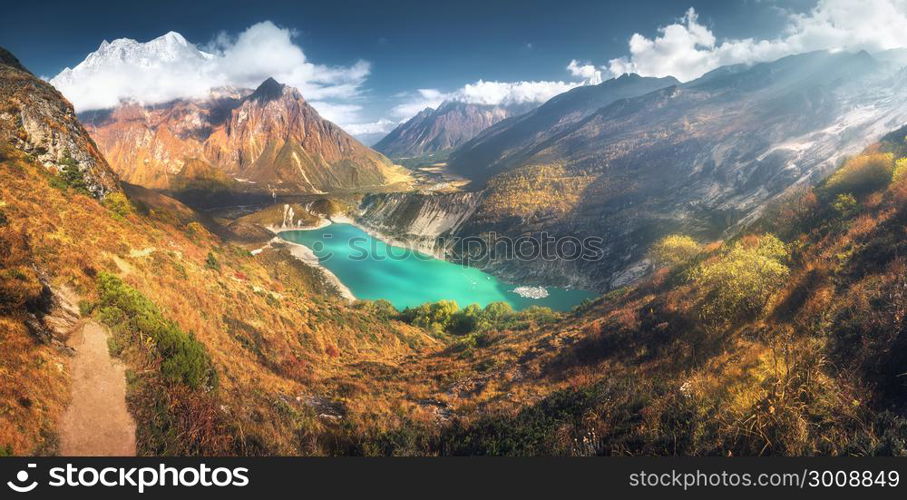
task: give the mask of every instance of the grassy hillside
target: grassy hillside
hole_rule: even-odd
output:
[[[346,418],[354,420],[360,408],[393,408],[397,402],[372,395],[365,384],[348,375],[363,363],[390,364],[439,343],[423,331],[396,321],[376,318],[332,296],[320,273],[293,260],[284,250],[267,250],[255,258],[242,248],[225,243],[194,220],[180,226],[181,214],[140,213],[123,195],[109,196],[103,201],[93,199],[17,150],[7,147],[2,152],[0,175],[2,272],[0,320],[5,324],[0,370],[6,380],[0,424],[0,448],[10,454],[52,453],[55,446],[54,425],[68,399],[66,354],[58,342],[42,341],[25,326],[32,310],[40,314],[43,289],[39,276],[43,274],[54,291],[72,290],[83,316],[94,316],[113,327],[112,351],[128,363],[130,411],[137,416],[139,451],[146,454],[225,453],[320,453],[319,440],[301,441],[301,436],[319,436],[334,424],[330,417],[318,418],[322,403],[341,409]]]

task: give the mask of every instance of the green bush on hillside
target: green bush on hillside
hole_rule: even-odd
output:
[[[837,196],[832,204],[832,208],[843,218],[849,218],[856,214],[859,208],[858,202],[854,196],[848,193],[836,195]]]
[[[896,182],[901,180],[907,173],[907,158],[900,158],[896,160],[894,169],[892,175],[892,182]]]
[[[736,320],[752,318],[761,312],[770,296],[784,285],[790,273],[789,269],[785,264],[788,254],[785,244],[772,235],[767,235],[747,237],[737,242],[727,251],[716,258],[707,260],[698,266],[691,274],[692,280],[705,296],[699,313],[705,321],[712,323],[726,323]]]
[[[183,332],[175,323],[165,318],[156,305],[135,289],[127,285],[115,275],[104,272],[98,275],[100,317],[103,322],[125,337],[127,343],[138,344],[150,339],[161,361],[160,370],[166,380],[185,384],[195,389],[207,386],[212,386],[216,383],[215,376],[210,359],[203,345],[195,339],[193,335]]]
[[[123,218],[135,212],[135,210],[132,204],[125,194],[118,192],[114,192],[107,195],[104,199],[102,204],[119,217]]]
[[[517,313],[507,302],[493,302],[483,308],[477,304],[472,304],[460,310],[455,301],[443,300],[405,309],[396,318],[402,321],[429,330],[437,334],[446,333],[463,336],[472,333],[493,330],[514,329],[526,326],[530,323],[539,324],[550,323],[560,316],[548,307],[533,306]]]
[[[673,234],[664,237],[654,244],[649,253],[650,258],[658,267],[672,267],[690,262],[701,250],[700,244],[695,240],[688,236],[680,234]]]
[[[849,193],[857,197],[872,193],[887,186],[891,181],[895,166],[894,155],[890,153],[879,153],[862,155],[849,159],[845,164],[830,176],[823,186],[823,190],[832,198],[840,194]]]
[[[74,190],[83,194],[89,194],[88,184],[78,162],[73,158],[67,149],[64,154],[60,162],[61,168],[56,181],[52,181],[52,186],[63,189],[69,188]]]
[[[455,301],[447,300],[442,300],[434,303],[428,303],[412,308],[406,308],[401,314],[401,319],[406,322],[411,324],[437,333],[441,333],[445,331],[451,323],[454,315],[458,311],[458,306]]]

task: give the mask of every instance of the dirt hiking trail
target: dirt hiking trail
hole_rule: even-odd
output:
[[[108,333],[105,327],[94,321],[88,321],[72,335],[68,343],[77,351],[71,363],[72,385],[72,400],[63,417],[61,432],[60,454],[64,456],[135,456],[135,424],[126,407],[126,392],[125,369],[121,363],[110,356],[107,343]]]

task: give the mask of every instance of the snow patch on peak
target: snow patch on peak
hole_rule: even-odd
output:
[[[163,40],[172,43],[177,43],[183,45],[189,45],[189,42],[179,33],[174,31],[170,31],[154,40]]]
[[[144,43],[130,38],[120,38],[110,41],[105,40],[79,64],[72,68],[66,68],[49,81],[71,101],[78,111],[112,108],[124,101],[133,101],[146,104],[158,103],[180,97],[199,96],[208,92],[212,87],[209,79],[203,76],[207,65],[215,56],[200,50],[178,33],[172,31]]]

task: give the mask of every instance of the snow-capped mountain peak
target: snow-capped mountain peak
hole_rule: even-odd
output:
[[[122,38],[111,41],[104,40],[96,51],[89,54],[85,60],[71,69],[67,68],[50,82],[56,85],[66,74],[68,78],[73,78],[97,68],[123,64],[128,65],[133,64],[148,67],[153,67],[168,62],[186,62],[194,60],[201,62],[212,58],[213,55],[200,50],[178,33],[171,31],[166,34],[144,43],[128,38]]]
[[[148,75],[162,83],[184,82],[182,86],[186,94],[200,95],[209,90],[208,82],[196,85],[199,80],[198,75],[205,70],[205,64],[213,59],[214,55],[201,50],[178,33],[172,31],[146,42],[141,42],[128,38],[121,38],[110,41],[105,40],[81,62],[72,68],[67,67],[49,81],[73,102],[78,110],[108,108],[116,106],[123,99],[135,99],[155,102],[181,96],[153,92],[157,89],[172,90],[174,85],[149,86],[143,77],[137,79],[136,75]]]

